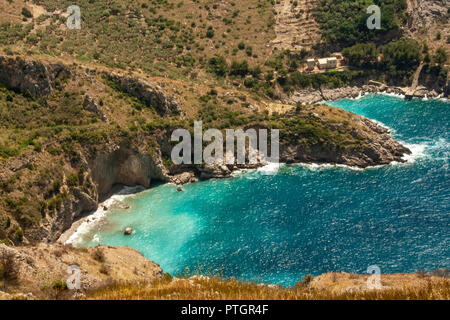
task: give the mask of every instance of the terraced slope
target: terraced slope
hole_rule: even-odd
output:
[[[274,46],[280,49],[300,50],[303,49],[310,50],[314,44],[320,41],[321,37],[320,29],[313,16],[314,10],[317,4],[317,0],[305,0],[295,1],[299,4],[295,5],[291,0],[284,0],[274,5],[277,14],[275,30],[276,32],[276,38],[271,42]]]

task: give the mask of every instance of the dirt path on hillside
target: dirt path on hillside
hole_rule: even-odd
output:
[[[298,4],[295,8],[290,0],[283,0],[274,6],[277,13],[276,24],[275,28],[276,34],[276,39],[272,41],[272,45],[280,49],[300,50],[304,48],[308,50],[316,43],[320,41],[321,35],[319,27],[314,18],[313,13],[317,3],[317,0],[299,0]]]

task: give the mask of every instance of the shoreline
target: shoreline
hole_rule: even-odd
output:
[[[150,190],[153,186],[146,188],[139,186],[129,187],[122,185],[115,185],[106,195],[102,197],[97,209],[73,223],[70,228],[61,235],[56,242],[64,244],[70,244],[76,247],[83,247],[82,244],[84,237],[100,224],[111,213],[111,209],[120,208],[120,204],[125,197],[135,195],[143,191]],[[399,142],[411,150],[412,154],[405,154],[403,158],[406,162],[394,162],[387,164],[366,167],[366,168],[341,164],[325,163],[291,163],[287,164],[283,163],[277,164],[260,165],[256,167],[246,168],[240,168],[236,166],[225,176],[211,176],[210,178],[199,180],[222,179],[234,177],[238,175],[256,171],[267,175],[276,174],[281,167],[288,166],[296,167],[300,166],[313,171],[340,168],[355,171],[359,171],[382,168],[388,166],[394,166],[402,164],[410,164],[415,162],[417,158],[422,157],[426,146],[409,144],[403,141]],[[167,183],[175,186],[199,181],[198,179],[192,179],[192,172],[187,171],[182,173],[178,176],[172,176],[171,181]],[[187,182],[181,183],[177,183],[179,176],[188,174],[189,178]],[[395,130],[373,119],[368,119],[389,130],[390,135]],[[395,95],[396,98],[402,99],[402,97]],[[364,97],[367,93],[364,95],[359,95],[360,98]],[[379,95],[385,93],[375,93]],[[389,96],[394,96],[390,93]]]
[[[126,197],[133,196],[151,189],[154,187],[146,188],[140,185],[136,186],[115,185],[108,195],[103,197],[103,202],[99,203],[97,210],[74,222],[71,227],[62,234],[56,242],[64,244],[71,244],[77,248],[83,235],[88,233],[106,218],[111,212],[110,210],[115,208],[128,210],[129,208],[120,207],[120,205]],[[364,168],[342,164],[322,163],[280,163],[278,164],[272,163],[252,168],[238,168],[234,170],[226,177],[214,177],[202,180],[189,181],[181,185],[196,183],[213,179],[228,179],[233,178],[239,175],[254,172],[259,172],[263,175],[276,175],[281,168],[286,167],[302,167],[312,171],[332,169],[338,168],[353,171],[359,171],[378,169],[390,166],[413,164],[419,158],[423,157],[426,146],[420,145],[413,145],[401,142],[413,151],[411,155],[404,154],[404,158],[405,162],[393,162],[389,164],[371,166]],[[162,184],[176,187],[180,185],[172,181]],[[107,206],[107,210],[103,209]]]
[[[208,177],[200,179],[194,172],[187,170],[179,174],[171,176],[169,181],[164,184],[178,186],[213,179],[225,179],[232,178],[238,175],[256,171],[268,175],[272,175],[276,174],[280,168],[286,166],[299,167],[303,167],[313,171],[324,169],[331,169],[340,168],[355,171],[361,171],[382,168],[388,166],[395,166],[403,164],[412,164],[419,158],[424,157],[424,151],[427,146],[422,144],[411,144],[404,141],[398,141],[404,146],[411,150],[411,154],[404,154],[402,158],[405,162],[399,162],[395,161],[388,164],[377,165],[365,167],[353,166],[344,164],[332,163],[298,162],[300,163],[259,164],[248,166],[235,166],[226,173],[215,171]],[[97,210],[86,215],[72,224],[72,226],[61,235],[56,242],[61,243],[76,243],[82,236],[90,231],[110,213],[110,209],[114,207],[113,203],[120,203],[127,196],[131,196],[139,193],[143,191],[149,190],[153,187],[146,188],[142,186],[135,186],[115,185],[107,194],[100,198]],[[378,94],[391,96],[400,99],[405,99],[402,96],[391,93],[377,92],[379,93],[366,93],[355,98],[347,96],[348,99],[358,99],[370,94]],[[368,119],[379,126],[388,130],[390,135],[396,130],[374,119]],[[107,206],[108,210],[102,210]]]
[[[411,94],[411,88],[405,87],[390,86],[370,80],[368,84],[360,86],[351,86],[336,88],[331,88],[308,90],[307,89],[296,91],[291,96],[280,99],[281,103],[292,104],[300,104],[304,105],[309,104],[318,104],[331,101],[343,99],[350,99],[357,100],[369,94],[378,94],[396,97],[402,99],[415,100],[419,99],[425,101],[437,99],[437,100],[448,101],[449,97],[443,93],[439,94],[434,90],[430,90],[422,86],[417,87]]]
[[[113,187],[109,193],[102,198],[103,201],[99,203],[97,209],[78,220],[74,222],[70,228],[63,232],[55,243],[70,244],[78,248],[78,245],[83,236],[88,233],[106,218],[111,211],[111,209],[121,209],[128,210],[129,206],[122,201],[128,196],[132,196],[149,189],[139,185],[135,186],[118,185],[113,186]]]

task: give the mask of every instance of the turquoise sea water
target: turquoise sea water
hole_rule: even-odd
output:
[[[319,274],[329,271],[339,271],[365,273],[369,265],[378,265],[383,273],[408,272],[450,267],[450,183],[449,176],[450,134],[449,129],[450,103],[441,101],[407,101],[393,97],[378,95],[368,95],[359,100],[342,100],[328,103],[376,120],[393,129],[392,135],[415,150],[415,157],[409,163],[359,170],[340,167],[299,165],[282,167],[275,175],[265,175],[257,171],[241,174],[232,179],[207,181],[183,186],[184,192],[178,193],[175,186],[162,185],[125,199],[132,210],[113,210],[104,223],[82,237],[83,245],[90,246],[99,244],[124,245],[136,248],[150,259],[160,264],[164,271],[175,275],[184,271],[186,267],[203,272],[244,279],[291,285],[307,274]],[[129,225],[137,232],[127,238],[121,231]]]

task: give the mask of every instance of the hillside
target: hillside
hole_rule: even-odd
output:
[[[313,46],[319,42],[321,37],[321,32],[314,15],[317,4],[317,1],[311,0],[303,0],[294,2],[287,0],[277,2],[274,6],[277,14],[275,27],[276,37],[272,42],[273,46],[279,49],[283,50],[287,49],[296,51],[307,50],[311,50]]]

